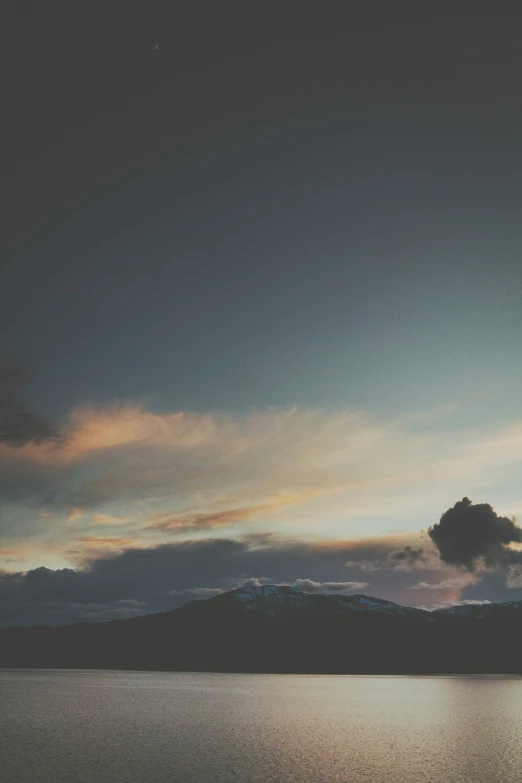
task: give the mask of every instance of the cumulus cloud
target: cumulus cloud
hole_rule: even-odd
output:
[[[270,580],[266,578],[261,578],[253,577],[245,580],[239,583],[239,587],[243,588],[246,587],[259,587],[270,584]]]
[[[509,548],[510,544],[522,541],[522,530],[513,519],[498,516],[489,504],[473,504],[469,498],[465,497],[442,515],[439,522],[429,528],[428,533],[438,550],[441,560],[448,564],[463,567],[470,571],[474,570],[481,564],[491,567],[505,566],[514,555]]]

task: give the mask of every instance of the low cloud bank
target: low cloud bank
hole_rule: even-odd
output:
[[[325,545],[313,545],[296,542],[274,542],[270,536],[263,540],[255,537],[251,539],[211,539],[184,542],[152,548],[127,550],[123,553],[96,557],[79,570],[67,568],[55,570],[41,567],[27,571],[0,575],[0,624],[57,623],[132,615],[176,608],[189,600],[208,598],[244,584],[288,584],[306,592],[346,594],[360,592],[407,602],[412,575],[389,564],[388,554],[398,548],[396,540]],[[376,563],[371,573],[365,568],[368,561]]]
[[[279,540],[269,535],[233,538],[194,540],[141,549],[137,547],[120,553],[98,552],[80,570],[39,568],[24,572],[0,574],[0,625],[53,623],[125,617],[176,608],[190,600],[207,598],[245,584],[288,584],[310,593],[328,592],[342,594],[360,592],[406,604],[431,607],[470,601],[522,600],[522,573],[516,563],[470,571],[459,559],[458,566],[449,565],[438,558],[434,549],[406,544],[399,548],[397,538],[318,544]],[[445,533],[449,518],[443,514]]]

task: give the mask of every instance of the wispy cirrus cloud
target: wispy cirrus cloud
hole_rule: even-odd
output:
[[[231,535],[274,531],[316,539],[363,538],[371,532],[370,521],[380,534],[393,518],[393,527],[413,530],[428,526],[437,520],[442,497],[454,498],[465,480],[468,488],[513,469],[522,454],[522,426],[517,422],[484,432],[438,428],[440,410],[437,415],[384,418],[361,411],[332,411],[301,409],[268,409],[244,415],[181,412],[158,414],[139,406],[122,406],[103,409],[85,408],[75,410],[61,426],[57,440],[31,440],[19,445],[0,443],[0,497],[4,489],[3,534],[10,546],[26,534],[33,542],[44,541],[65,564],[70,552],[92,549],[85,536],[99,536],[101,528],[121,527],[121,537],[151,547],[174,536]],[[397,568],[412,567],[411,558],[395,562]],[[415,567],[425,567],[423,554]],[[406,542],[417,551],[420,545]]]
[[[436,428],[419,431],[419,425],[411,426],[407,419],[385,420],[360,411],[327,412],[319,410],[267,410],[241,416],[212,413],[191,413],[155,414],[138,407],[123,407],[105,410],[77,409],[62,426],[60,443],[30,441],[16,448],[6,443],[0,445],[0,460],[19,468],[22,482],[24,472],[51,486],[59,481],[67,485],[64,490],[51,492],[51,500],[57,503],[68,501],[70,507],[95,506],[126,495],[134,497],[152,492],[167,495],[185,494],[217,497],[225,485],[228,494],[278,492],[296,489],[333,490],[396,486],[416,482],[432,484],[457,476],[466,476],[499,466],[513,464],[521,459],[522,423],[511,424],[508,432],[494,431],[487,437],[468,431],[440,433]]]
[[[224,502],[218,498],[214,501],[218,509],[210,512],[186,513],[176,515],[160,514],[147,525],[147,529],[178,534],[212,530],[244,523],[250,521],[255,517],[270,515],[282,509],[335,493],[335,487],[328,490],[308,490],[304,489],[299,492],[290,493],[286,492],[275,493],[267,502],[257,505],[243,506],[228,508],[218,508]]]

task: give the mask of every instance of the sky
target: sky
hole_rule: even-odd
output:
[[[3,109],[0,347],[0,624],[107,619],[172,608],[251,581],[296,584],[313,591],[362,592],[412,605],[432,607],[463,601],[522,600],[518,518],[522,515],[522,233],[522,61],[520,4],[459,4],[450,8],[416,3],[222,2],[88,5],[4,2],[1,12]],[[456,508],[440,536],[432,531],[447,510]]]

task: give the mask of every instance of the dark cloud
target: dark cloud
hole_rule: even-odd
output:
[[[29,443],[41,444],[45,442],[55,443],[58,448],[61,442],[61,437],[57,428],[43,417],[27,408],[23,394],[30,376],[13,357],[0,355],[0,446],[4,447],[0,456],[0,499],[3,504],[11,502],[31,505],[36,503],[42,505],[53,503],[56,492],[58,474],[56,468],[27,458],[21,447]],[[0,510],[0,531],[3,535],[20,533],[9,509],[4,506]]]
[[[15,359],[7,356],[0,356],[0,443],[5,443],[11,446],[22,446],[29,442],[39,443],[46,441],[59,439],[59,432],[53,425],[40,415],[28,409],[24,401],[24,390],[29,378],[28,374]]]
[[[0,578],[0,625],[69,622],[73,620],[89,620],[166,610],[180,606],[189,600],[208,597],[243,584],[287,583],[309,592],[347,592],[360,591],[381,597],[403,601],[413,576],[389,567],[373,572],[366,582],[360,579],[360,570],[345,566],[348,556],[354,562],[367,562],[372,555],[372,547],[361,541],[360,551],[352,544],[333,546],[320,546],[275,542],[268,538],[264,542],[228,539],[212,539],[184,542],[152,548],[128,550],[121,554],[101,554],[79,570],[38,568],[25,573],[3,574]],[[381,559],[389,554],[394,545],[378,542],[373,549],[374,556]]]
[[[318,544],[279,540],[275,535],[262,534],[236,539],[210,539],[186,541],[145,548],[134,548],[116,551],[112,545],[128,545],[127,539],[108,538],[112,550],[102,548],[107,539],[81,536],[81,544],[92,543],[93,547],[80,562],[82,567],[60,569],[36,568],[25,573],[0,573],[0,625],[54,623],[125,617],[177,608],[190,600],[207,598],[244,584],[291,584],[306,592],[360,592],[406,604],[433,605],[435,594],[437,603],[517,599],[522,597],[522,569],[520,553],[508,549],[509,542],[521,540],[521,531],[513,520],[499,517],[489,505],[475,505],[466,498],[444,514],[429,534],[440,555],[440,559],[427,547],[408,545],[398,548],[396,539]],[[417,582],[419,568],[429,573],[427,580]]]
[[[411,568],[415,567],[416,565],[425,561],[425,555],[424,548],[421,547],[416,549],[411,546],[407,545],[403,549],[393,552],[389,556],[391,560],[396,561],[400,567]]]
[[[498,516],[489,504],[473,504],[469,498],[465,497],[442,515],[439,522],[429,528],[428,533],[438,550],[441,560],[448,564],[463,567],[472,572],[480,562],[490,567],[505,565],[516,556],[508,548],[508,544],[522,541],[522,530],[513,519]]]

